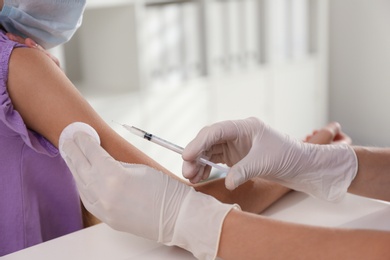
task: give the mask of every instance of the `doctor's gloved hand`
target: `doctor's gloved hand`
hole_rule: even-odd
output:
[[[75,179],[82,200],[87,210],[114,229],[130,233],[168,245],[175,245],[186,249],[194,254],[198,259],[214,259],[217,253],[221,229],[225,217],[230,210],[239,206],[223,204],[212,197],[196,191],[191,187],[152,168],[144,165],[128,164],[121,163],[112,158],[91,135],[84,132],[76,132],[69,134],[66,127],[60,138],[60,150]]]
[[[183,166],[183,173],[184,177],[196,182],[208,176],[209,168],[201,165],[196,160],[201,156],[208,157],[213,163],[224,163],[231,167],[225,180],[225,184],[228,189],[232,190],[252,178],[259,177],[273,181],[295,190],[301,191],[316,197],[331,201],[337,201],[343,197],[357,172],[357,160],[354,150],[348,144],[320,145],[305,143],[275,130],[256,118],[250,118],[243,120],[225,121],[203,128],[193,140],[186,146],[182,155],[184,161]]]

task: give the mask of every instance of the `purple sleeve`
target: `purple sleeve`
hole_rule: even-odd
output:
[[[9,59],[14,48],[25,47],[25,45],[19,44],[8,39],[3,31],[0,30],[0,135],[12,137],[19,136],[28,146],[37,152],[51,156],[56,156],[58,153],[58,149],[42,136],[35,132],[28,129],[27,128],[20,114],[14,108],[7,90],[7,86],[9,67]]]

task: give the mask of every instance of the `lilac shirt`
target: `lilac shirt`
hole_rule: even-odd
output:
[[[80,202],[73,178],[57,149],[42,136],[26,128],[20,114],[14,109],[6,88],[8,77],[8,68],[10,55],[13,49],[24,46],[10,41],[0,29],[0,256],[64,235],[82,228],[82,220]]]

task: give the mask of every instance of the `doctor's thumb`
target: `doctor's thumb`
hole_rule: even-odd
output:
[[[256,161],[252,161],[254,160],[250,156],[246,156],[241,160],[231,167],[225,179],[225,185],[227,189],[232,190],[233,190],[250,179],[251,179],[258,176],[259,175],[259,171],[256,167]]]
[[[235,167],[232,167],[228,173],[225,179],[225,186],[228,190],[232,190],[231,191],[235,189],[243,183],[246,182],[245,174],[241,173],[243,172],[239,170]]]

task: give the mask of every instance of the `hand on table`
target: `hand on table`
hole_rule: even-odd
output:
[[[306,142],[316,144],[342,144],[342,143],[350,145],[352,144],[352,140],[348,135],[343,132],[342,132],[340,124],[336,122],[332,122],[330,123],[324,127],[318,130],[314,130],[312,134],[305,136],[307,137],[303,140]]]

